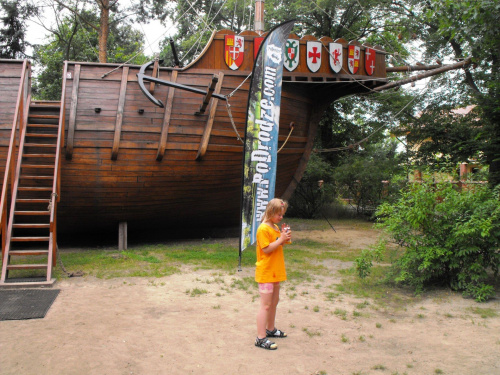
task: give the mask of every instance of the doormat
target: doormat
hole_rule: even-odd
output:
[[[46,314],[61,290],[55,289],[11,289],[9,290],[0,290],[0,321],[9,320],[19,320],[44,318]]]

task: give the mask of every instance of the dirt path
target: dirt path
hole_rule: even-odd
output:
[[[253,344],[258,303],[256,290],[251,287],[247,290],[234,287],[234,282],[253,275],[253,268],[230,274],[203,270],[189,271],[162,278],[126,278],[103,280],[87,277],[61,280],[55,286],[62,290],[44,319],[0,322],[0,375],[47,374],[277,374],[409,374],[500,375],[500,296],[483,305],[448,291],[433,292],[400,309],[379,309],[373,301],[336,293],[331,286],[340,282],[335,270],[349,266],[340,262],[330,262],[331,275],[293,287],[292,283],[284,284],[278,309],[278,326],[288,332],[289,337],[278,341],[279,349],[273,352],[256,348]],[[354,248],[370,243],[376,239],[376,232],[341,226],[337,231],[319,231],[314,235],[322,241],[335,241]],[[481,311],[495,312],[496,316],[481,318]],[[296,239],[302,235],[295,232]]]

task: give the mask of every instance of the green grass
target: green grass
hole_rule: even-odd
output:
[[[345,269],[338,271],[342,277],[341,284],[336,285],[336,290],[343,293],[348,293],[364,299],[371,298],[376,305],[384,307],[390,306],[396,310],[404,308],[410,301],[415,302],[419,298],[402,287],[396,287],[388,275],[389,266],[373,266],[371,274],[364,279],[359,278],[355,268]],[[365,302],[356,306],[360,309],[363,304],[367,306],[369,302]]]
[[[58,255],[69,273],[80,271],[86,275],[104,279],[120,277],[162,277],[182,272],[187,267],[193,269],[210,269],[215,271],[235,273],[238,263],[238,256],[237,241],[233,244],[229,241],[208,240],[204,241],[184,243],[152,244],[132,247],[123,252],[116,249],[84,249],[80,251],[69,251],[61,250]],[[286,257],[289,285],[297,285],[303,283],[314,283],[316,277],[323,276],[329,276],[331,271],[323,262],[332,259],[344,261],[352,261],[359,255],[361,250],[343,249],[339,244],[322,242],[314,238],[308,239],[297,239],[290,245],[286,247]],[[333,231],[325,220],[308,220],[291,218],[286,220],[292,226],[293,230],[302,231],[316,230]],[[373,230],[372,223],[356,220],[336,220],[335,225],[344,226],[366,230]],[[255,266],[256,257],[254,250],[249,249],[242,254],[242,268]],[[34,275],[34,271],[12,271],[10,277],[44,276],[41,271]],[[59,279],[65,277],[58,259],[58,264],[53,270],[53,276]],[[27,263],[39,263],[39,258],[35,262],[29,257],[24,257],[18,262]],[[233,285],[232,288],[250,288],[246,285]],[[321,288],[320,284],[316,283],[315,288]]]
[[[321,332],[319,331],[314,331],[310,330],[307,328],[303,328],[302,330],[311,338],[315,336],[321,336]]]
[[[482,316],[480,317],[484,319],[489,318],[496,317],[498,316],[498,312],[495,310],[491,308],[470,307],[469,307],[467,310],[473,313]]]
[[[205,243],[198,245],[168,244],[147,245],[130,248],[126,251],[108,250],[86,250],[78,252],[69,252],[61,251],[59,255],[68,272],[82,271],[87,275],[103,278],[126,277],[130,276],[151,277],[162,277],[181,272],[181,268],[186,265],[196,268],[224,271],[233,271],[237,268],[238,252],[233,246],[215,242],[216,243]],[[255,253],[251,251],[245,251],[242,257],[242,266],[249,267],[255,265]],[[54,277],[61,278],[65,274],[57,266],[54,270]]]

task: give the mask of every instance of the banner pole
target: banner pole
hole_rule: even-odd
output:
[[[294,24],[294,19],[274,27],[266,36],[261,43],[254,63],[248,96],[245,136],[243,151],[240,229],[239,260],[238,270],[241,270],[242,252],[256,242],[256,232],[269,200],[274,198],[276,179],[278,141],[279,133],[279,120],[285,44]]]

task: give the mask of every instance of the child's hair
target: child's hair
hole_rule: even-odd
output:
[[[275,198],[268,202],[264,215],[262,217],[261,222],[264,222],[270,219],[274,215],[283,211],[283,215],[285,213],[288,207],[288,203],[287,202],[283,200],[278,198]]]

